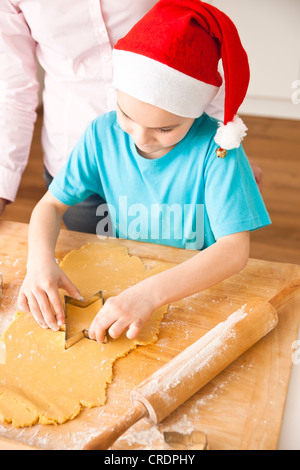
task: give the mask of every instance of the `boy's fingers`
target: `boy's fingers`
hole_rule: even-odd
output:
[[[47,293],[50,302],[53,308],[56,317],[57,323],[60,326],[64,324],[65,322],[65,317],[63,305],[58,289],[50,289]]]
[[[82,300],[82,297],[79,290],[71,281],[65,274],[59,283],[58,287],[64,289],[70,296],[79,300]]]
[[[129,327],[128,331],[127,331],[126,335],[128,339],[135,339],[141,331],[143,327],[144,323],[143,323],[139,320],[135,321],[137,322],[132,323]]]
[[[44,328],[48,328],[48,326],[46,322],[35,298],[33,294],[31,293],[29,294],[28,294],[27,298],[29,309],[36,321],[40,326]]]
[[[105,315],[104,308],[105,307],[103,307],[94,319],[89,329],[89,335],[90,339],[92,339],[102,343],[105,341],[106,333],[107,330],[114,322],[116,320],[109,315]]]
[[[109,335],[114,339],[116,339],[120,337],[123,332],[128,326],[128,319],[123,319],[121,318],[111,325],[109,329]]]
[[[18,297],[18,307],[21,311],[25,312],[29,312],[30,310],[30,308],[27,299],[26,295],[22,292],[21,291]]]
[[[90,339],[95,340],[100,343],[103,343],[105,340],[106,333],[107,327],[97,323],[93,323],[95,324],[92,324],[89,330],[89,335]]]
[[[55,316],[48,297],[44,291],[39,291],[41,292],[36,292],[35,295],[37,301],[41,312],[45,321],[49,327],[50,328],[55,331],[58,331],[59,329]]]

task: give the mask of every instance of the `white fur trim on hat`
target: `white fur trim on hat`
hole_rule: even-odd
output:
[[[196,118],[202,115],[208,105],[216,95],[219,89],[218,87],[200,81],[168,66],[160,62],[136,53],[114,49],[113,52],[113,71],[114,75],[113,82],[114,87],[142,101],[161,108],[169,112],[182,117]]]
[[[219,127],[216,134],[215,138],[215,142],[223,149],[229,150],[234,148],[238,148],[240,146],[241,142],[246,135],[247,128],[241,118],[236,115],[233,120],[229,122],[225,125],[221,122],[219,122]]]

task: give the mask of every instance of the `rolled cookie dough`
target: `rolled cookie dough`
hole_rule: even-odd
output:
[[[1,338],[0,385],[0,420],[19,428],[39,424],[60,424],[72,419],[78,415],[83,407],[93,407],[105,404],[107,385],[113,380],[113,364],[119,358],[125,356],[139,345],[150,345],[157,340],[161,320],[167,309],[167,305],[154,312],[137,339],[129,341],[124,334],[117,340],[110,339],[108,344],[102,345],[88,339],[83,339],[68,350],[64,350],[64,331],[55,332],[43,329],[37,325],[30,313],[17,312],[14,320]],[[92,243],[78,250],[72,251],[65,257],[60,266],[80,290],[85,299],[101,289],[104,293],[104,299],[117,294],[128,287],[158,271],[154,269],[147,271],[140,258],[128,254],[128,249],[117,244],[106,243]],[[91,318],[96,315],[98,305],[90,306],[88,314]],[[76,331],[76,320],[74,311],[73,326]],[[159,270],[169,267],[161,265]],[[78,315],[80,330],[82,326]]]

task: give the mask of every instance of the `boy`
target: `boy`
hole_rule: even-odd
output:
[[[140,282],[107,301],[90,326],[90,337],[102,343],[107,329],[112,338],[118,338],[126,329],[128,338],[136,337],[153,311],[161,305],[171,303],[210,287],[244,268],[249,257],[250,231],[269,224],[270,220],[240,143],[245,134],[245,126],[235,114],[245,96],[249,80],[247,56],[240,43],[237,31],[229,18],[214,7],[197,0],[161,0],[116,46],[114,52],[115,69],[114,73],[117,92],[117,111],[101,116],[92,122],[73,151],[68,163],[51,185],[48,192],[33,211],[29,233],[28,271],[19,295],[19,305],[22,310],[30,310],[39,324],[57,330],[65,321],[58,288],[64,288],[71,296],[80,297],[80,293],[56,264],[54,253],[62,216],[69,206],[84,199],[94,192],[105,198],[110,212],[111,225],[116,236],[200,250],[189,260],[176,267]],[[216,94],[221,83],[217,68],[221,56],[223,61],[226,91],[224,124],[219,124],[202,112]],[[169,219],[167,236],[159,223],[161,214]],[[139,212],[138,223],[131,218]]]

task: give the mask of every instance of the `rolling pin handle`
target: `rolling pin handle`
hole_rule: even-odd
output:
[[[100,434],[91,440],[84,446],[83,450],[105,450],[109,449],[114,442],[125,432],[142,418],[146,418],[148,414],[147,408],[140,402],[136,402],[134,406],[117,422],[112,426],[106,429]]]
[[[280,291],[268,302],[277,310],[291,298],[294,294],[295,289],[299,289],[300,287],[300,279],[296,279],[287,285]]]

